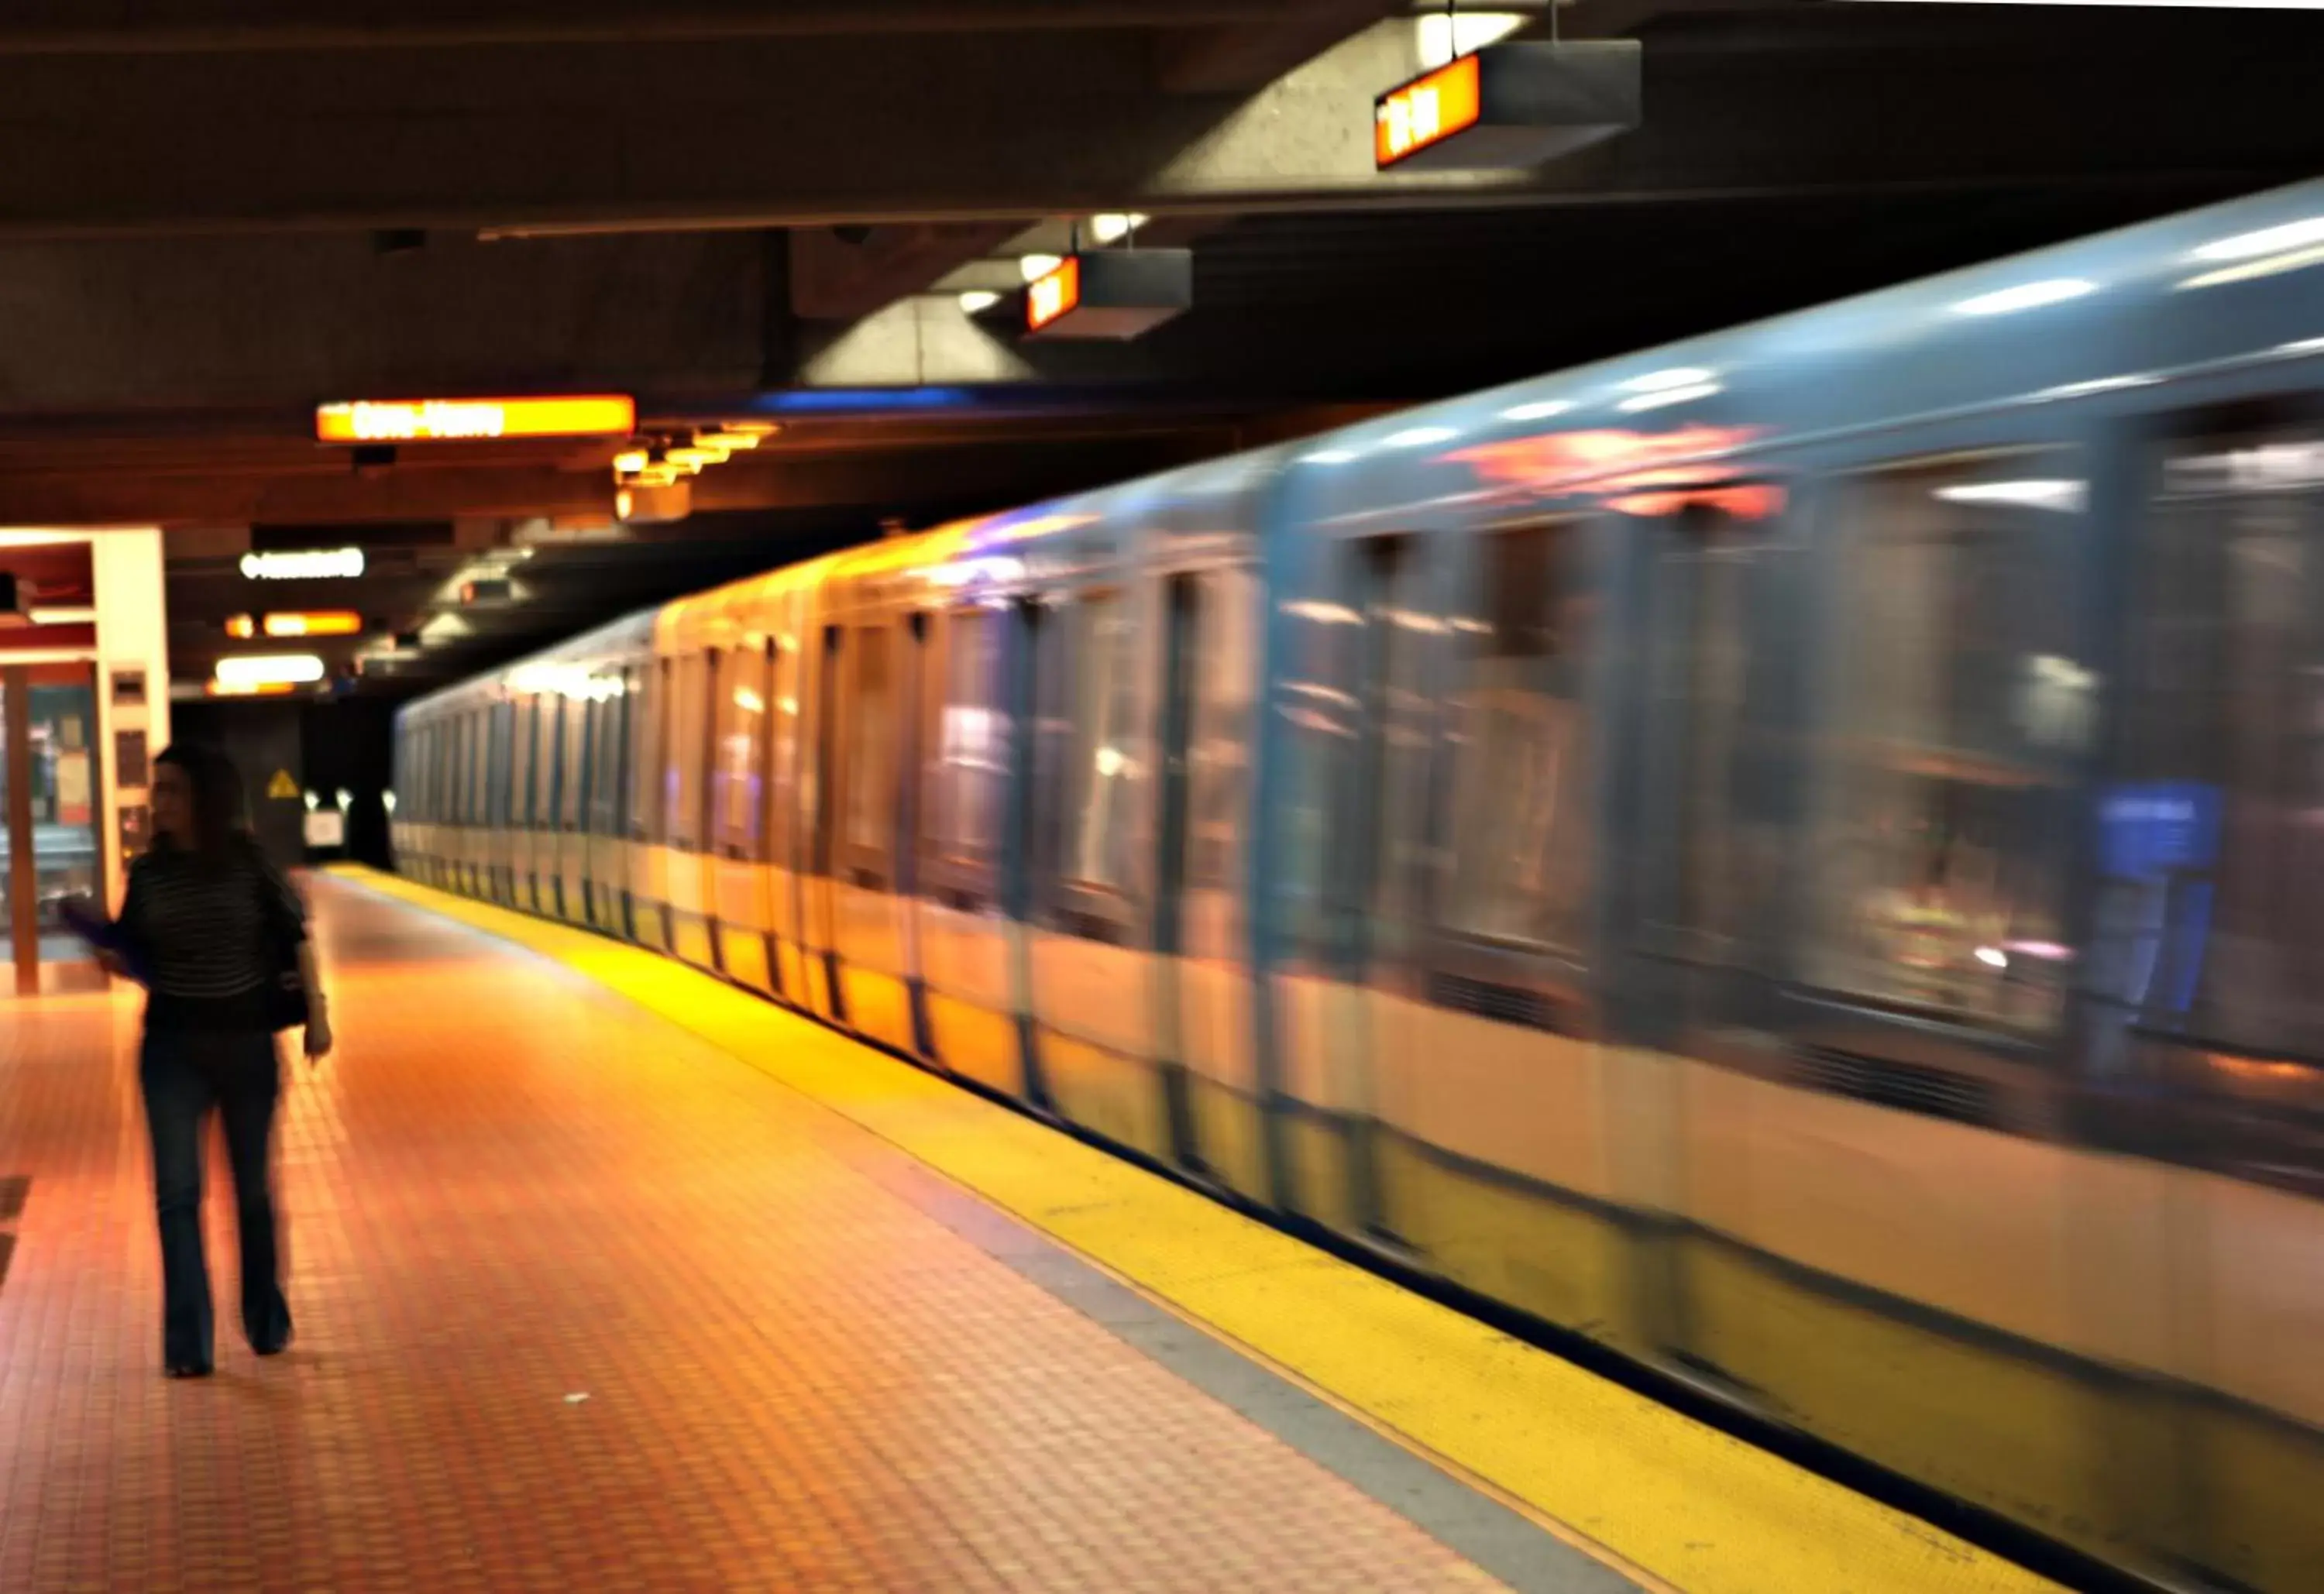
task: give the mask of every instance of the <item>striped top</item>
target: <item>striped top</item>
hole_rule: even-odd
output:
[[[241,837],[219,858],[205,858],[161,842],[133,863],[119,926],[145,965],[150,991],[148,1025],[164,1027],[266,1028],[264,994],[277,970],[277,946],[306,940],[305,908],[290,884],[248,837]]]

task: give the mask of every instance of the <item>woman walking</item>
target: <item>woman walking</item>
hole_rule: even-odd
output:
[[[171,747],[155,760],[152,795],[154,843],[131,868],[113,967],[133,963],[149,989],[139,1072],[152,1147],[164,1281],[164,1360],[171,1377],[207,1377],[213,1366],[213,1314],[200,1220],[203,1132],[213,1107],[221,1114],[236,1198],[243,1325],[249,1343],[262,1356],[281,1352],[291,1340],[291,1322],[280,1276],[269,1147],[281,1079],[275,1034],[287,1026],[282,974],[294,958],[305,991],[305,1052],[311,1062],[328,1054],[333,1039],[300,899],[243,825],[241,782],[226,757],[200,748]]]

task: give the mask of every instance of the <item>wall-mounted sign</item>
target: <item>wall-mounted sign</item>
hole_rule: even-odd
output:
[[[1375,103],[1376,170],[1520,170],[1639,125],[1642,119],[1641,50],[1636,39],[1560,43],[1531,41],[1499,44],[1466,55],[1379,95]]]
[[[635,401],[627,395],[584,395],[578,396],[450,400],[364,401],[326,404],[317,409],[317,438],[330,443],[456,441],[524,438],[628,437],[635,428]]]
[[[258,580],[356,579],[364,575],[367,564],[363,548],[351,547],[338,549],[245,553],[239,567],[245,578]]]

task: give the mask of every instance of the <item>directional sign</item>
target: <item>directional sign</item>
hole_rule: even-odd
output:
[[[627,437],[636,428],[634,401],[626,395],[352,401],[322,405],[317,411],[318,440],[337,443],[459,441],[529,438]]]

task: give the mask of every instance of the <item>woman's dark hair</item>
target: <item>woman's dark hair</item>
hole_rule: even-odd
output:
[[[203,852],[215,854],[226,849],[244,828],[244,791],[239,773],[230,760],[216,750],[196,744],[173,744],[156,756],[155,764],[178,768],[189,784],[196,847]]]

